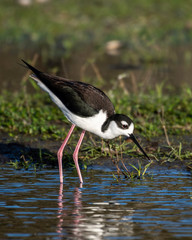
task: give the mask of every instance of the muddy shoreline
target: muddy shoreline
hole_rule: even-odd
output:
[[[6,133],[0,133],[0,165],[4,166],[11,163],[9,162],[22,161],[29,161],[35,163],[44,168],[57,168],[57,157],[56,153],[60,146],[61,141],[57,140],[43,140],[39,137],[35,137],[27,136],[20,135],[16,137],[11,137]],[[165,171],[168,169],[175,169],[191,173],[191,164],[190,166],[191,159],[185,159],[182,161],[178,159],[169,159],[168,157],[170,150],[166,145],[164,137],[157,137],[146,142],[142,141],[147,152],[151,154],[151,158],[153,161],[152,165],[149,168],[149,173],[151,169],[152,170],[164,169]],[[83,165],[86,164],[86,167],[93,169],[104,169],[115,170],[116,168],[108,155],[104,157],[102,155],[96,159],[92,159],[84,160],[84,152],[80,150],[79,161],[83,169]],[[129,169],[134,170],[128,165],[131,164],[137,166],[138,164],[138,159],[144,167],[149,161],[147,159],[143,158],[142,154],[138,152],[137,156],[131,154],[127,155],[123,154],[123,160],[125,164]],[[67,145],[66,153],[63,158],[64,169],[71,168],[73,161],[72,156],[73,148]],[[190,150],[191,144],[191,136],[182,136],[183,142],[183,148],[186,150]],[[160,158],[153,157],[153,153],[158,150],[159,146],[161,149],[161,154],[167,155],[167,159],[159,157]],[[176,137],[172,137],[171,140],[172,142],[174,138],[174,145],[180,142],[180,138]],[[122,165],[119,161],[119,166],[122,167]],[[90,137],[88,135],[85,141]],[[19,169],[22,168],[23,164]],[[29,164],[29,168],[31,167]]]

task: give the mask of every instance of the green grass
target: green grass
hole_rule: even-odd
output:
[[[120,89],[116,89],[113,93],[109,92],[109,96],[114,104],[117,112],[127,114],[134,120],[136,132],[141,135],[148,138],[163,135],[164,133],[161,120],[162,120],[162,113],[165,121],[167,130],[170,135],[178,135],[191,134],[192,124],[192,91],[188,88],[183,88],[183,89],[180,95],[166,95],[166,94],[159,96],[156,90],[151,90],[150,92],[146,93],[123,95]],[[41,135],[43,139],[52,138],[59,139],[63,138],[65,128],[68,123],[62,113],[49,98],[49,96],[45,93],[39,91],[31,95],[22,93],[12,95],[9,93],[5,93],[0,96],[0,130],[8,132],[11,134],[17,134],[19,133],[33,135]]]

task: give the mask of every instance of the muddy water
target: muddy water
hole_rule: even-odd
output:
[[[174,170],[162,170],[158,171],[154,170],[150,178],[145,180],[123,181],[119,184],[113,179],[111,170],[107,169],[102,169],[95,167],[94,170],[89,169],[83,172],[85,182],[82,188],[78,185],[78,179],[75,172],[71,171],[65,171],[65,181],[63,186],[59,184],[58,170],[43,170],[36,173],[22,170],[18,171],[8,168],[1,168],[0,181],[0,239],[107,239],[183,239],[191,239],[192,235],[192,180],[190,175],[185,172]]]

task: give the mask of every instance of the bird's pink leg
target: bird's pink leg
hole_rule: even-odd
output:
[[[58,160],[59,170],[60,179],[60,183],[63,183],[63,174],[62,163],[63,151],[73,131],[75,127],[75,125],[73,124],[70,129],[64,141],[59,149],[57,153]]]
[[[74,152],[73,155],[73,157],[77,171],[79,177],[80,183],[83,183],[83,181],[81,173],[78,162],[78,154],[80,146],[84,137],[86,131],[84,130],[83,130],[80,137]]]

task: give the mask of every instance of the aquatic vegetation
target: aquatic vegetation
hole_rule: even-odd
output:
[[[144,175],[145,175],[147,170],[153,162],[154,161],[151,161],[143,167],[142,166],[141,162],[139,160],[138,163],[138,167],[137,167],[132,164],[128,164],[135,169],[137,173],[137,174],[132,176],[139,178],[144,177]]]
[[[130,161],[128,156],[131,151],[131,155],[135,155],[133,153],[135,152],[132,150],[138,147],[134,145],[135,146],[131,149],[128,148],[126,142],[127,141],[122,141],[121,136],[119,139],[119,143],[113,144],[110,147],[110,144],[108,145],[110,150],[109,149],[111,159],[116,167],[118,176],[122,175],[126,178],[132,178],[130,179],[136,178],[141,179],[139,178],[143,178],[146,173],[146,172],[149,167],[153,162],[153,160],[149,160],[151,161],[143,166],[142,166],[141,162],[138,160],[138,166],[137,168],[134,164],[128,163],[128,165],[129,165],[136,170],[136,174],[135,172],[128,169],[128,167],[124,161],[125,157],[127,159],[128,157],[128,161]]]

